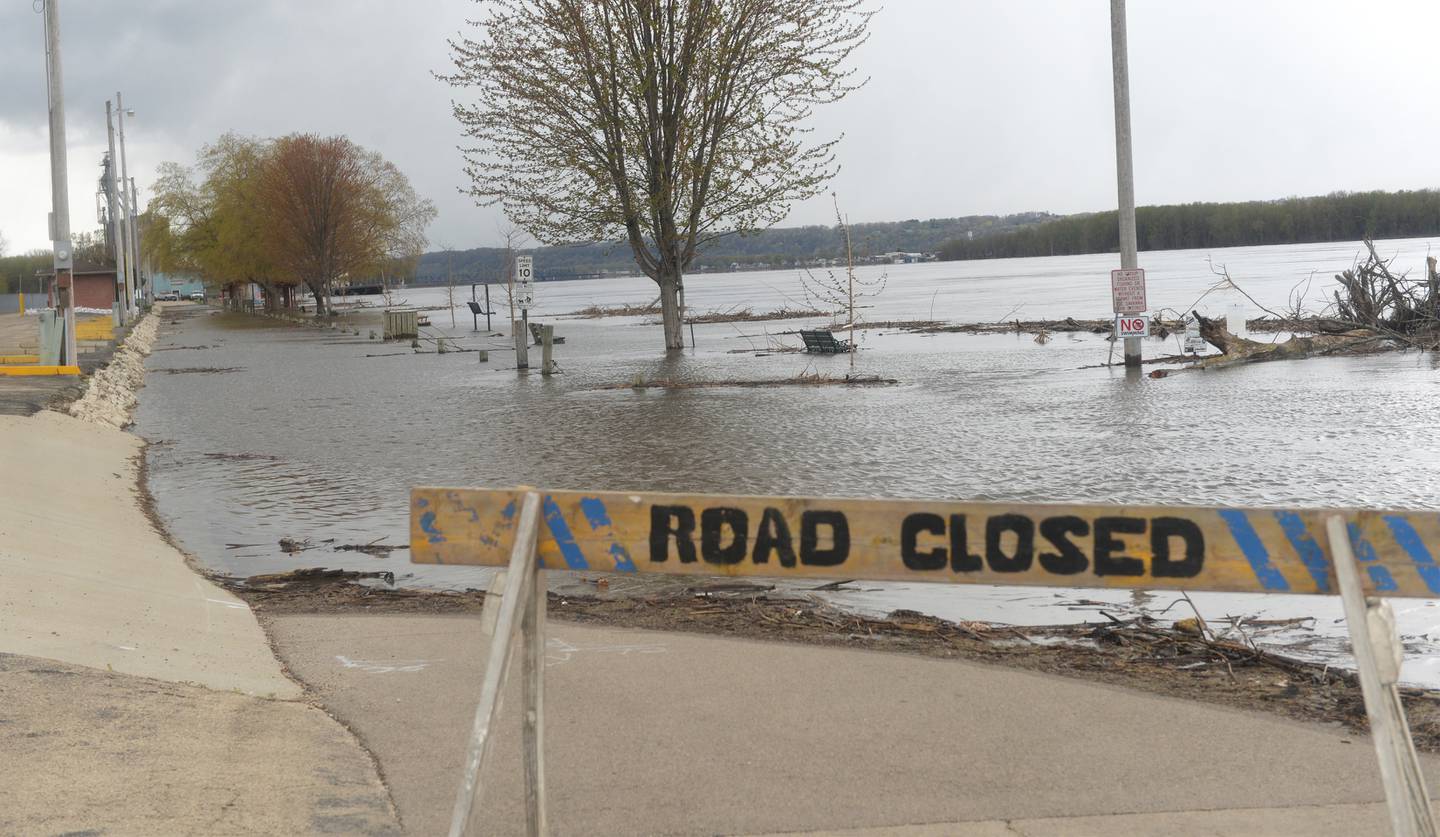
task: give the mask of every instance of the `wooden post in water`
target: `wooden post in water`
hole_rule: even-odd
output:
[[[517,356],[517,370],[525,370],[529,369],[528,359],[529,331],[528,326],[528,316],[525,321],[512,321],[512,328]],[[526,316],[522,311],[522,317]]]
[[[1131,270],[1138,267],[1131,126],[1128,72],[1128,50],[1125,0],[1111,0],[1112,71],[1114,100],[1115,141],[1116,145],[1119,237],[1122,270]],[[1142,361],[1142,344],[1140,338],[1124,338],[1124,362],[1127,367],[1139,369]]]
[[[552,375],[555,369],[553,358],[553,342],[554,326],[548,324],[541,327],[542,339],[542,375],[547,376]]]

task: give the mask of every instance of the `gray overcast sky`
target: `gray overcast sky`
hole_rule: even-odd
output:
[[[433,246],[495,245],[498,214],[456,193],[462,176],[448,88],[429,76],[449,66],[445,39],[478,13],[473,0],[61,0],[73,229],[95,229],[95,182],[105,142],[104,103],[119,88],[138,115],[127,126],[130,170],[145,197],[157,162],[192,160],[197,147],[228,129],[268,137],[296,131],[344,134],[393,160],[441,210],[429,234]],[[1440,2],[1417,0],[1131,0],[1129,15],[1137,190],[1139,203],[1272,198],[1343,190],[1420,188],[1440,185],[1440,87],[1428,33],[1440,32]],[[872,40],[856,57],[869,86],[816,117],[820,135],[844,133],[835,188],[852,220],[889,220],[1037,210],[1071,212],[1112,208],[1115,201],[1108,16],[1105,0],[889,0],[872,23]],[[29,0],[0,0],[0,229],[14,250],[46,246],[45,216],[50,207],[41,20]],[[796,207],[786,225],[831,222],[828,198]]]

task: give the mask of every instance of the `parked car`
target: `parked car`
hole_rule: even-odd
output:
[[[206,298],[205,292],[201,291],[193,292],[188,295],[188,300],[199,302],[204,302]]]
[[[180,301],[180,295],[178,291],[168,291],[160,293],[156,296],[157,301]]]

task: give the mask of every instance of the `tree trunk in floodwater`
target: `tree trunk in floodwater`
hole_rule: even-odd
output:
[[[307,278],[305,281],[310,290],[315,301],[317,317],[323,316],[326,312],[328,308],[328,296],[326,283],[318,283]]]
[[[1262,343],[1239,337],[1228,331],[1224,320],[1207,318],[1193,312],[1199,323],[1202,337],[1220,351],[1221,355],[1207,357],[1189,366],[1176,370],[1156,369],[1149,374],[1153,378],[1163,378],[1175,372],[1220,369],[1243,364],[1281,360],[1291,360],[1323,355],[1375,353],[1395,348],[1395,341],[1376,331],[1365,327],[1339,334],[1320,334],[1312,336],[1294,336],[1282,343]]]
[[[680,271],[676,269],[671,272],[663,272],[655,280],[659,286],[666,350],[678,350],[684,348],[682,313],[679,303],[679,291],[681,279]]]

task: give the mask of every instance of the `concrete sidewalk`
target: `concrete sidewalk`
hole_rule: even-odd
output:
[[[186,834],[399,833],[395,811],[371,759],[351,733],[301,697],[301,690],[281,669],[248,606],[191,571],[183,557],[157,534],[140,508],[135,486],[140,440],[126,433],[46,411],[30,418],[0,416],[0,738],[0,787],[5,788],[0,834]]]
[[[552,623],[549,630],[546,723],[550,821],[556,835],[852,833],[909,837],[937,834],[1384,834],[1388,828],[1370,741],[1337,729],[1027,672],[916,656]],[[376,753],[410,834],[443,834],[450,817],[485,657],[477,617],[386,615],[273,616],[265,620],[283,660]],[[506,699],[485,805],[493,834],[521,833],[518,687]],[[1427,756],[1423,764],[1432,780],[1440,775],[1440,761]]]
[[[142,440],[132,435],[46,410],[29,418],[0,416],[0,475],[0,576],[0,624],[4,630],[0,651],[62,661],[88,667],[282,698],[298,698],[301,690],[282,673],[246,603],[197,575],[159,534],[138,507],[134,459],[142,449]]]

